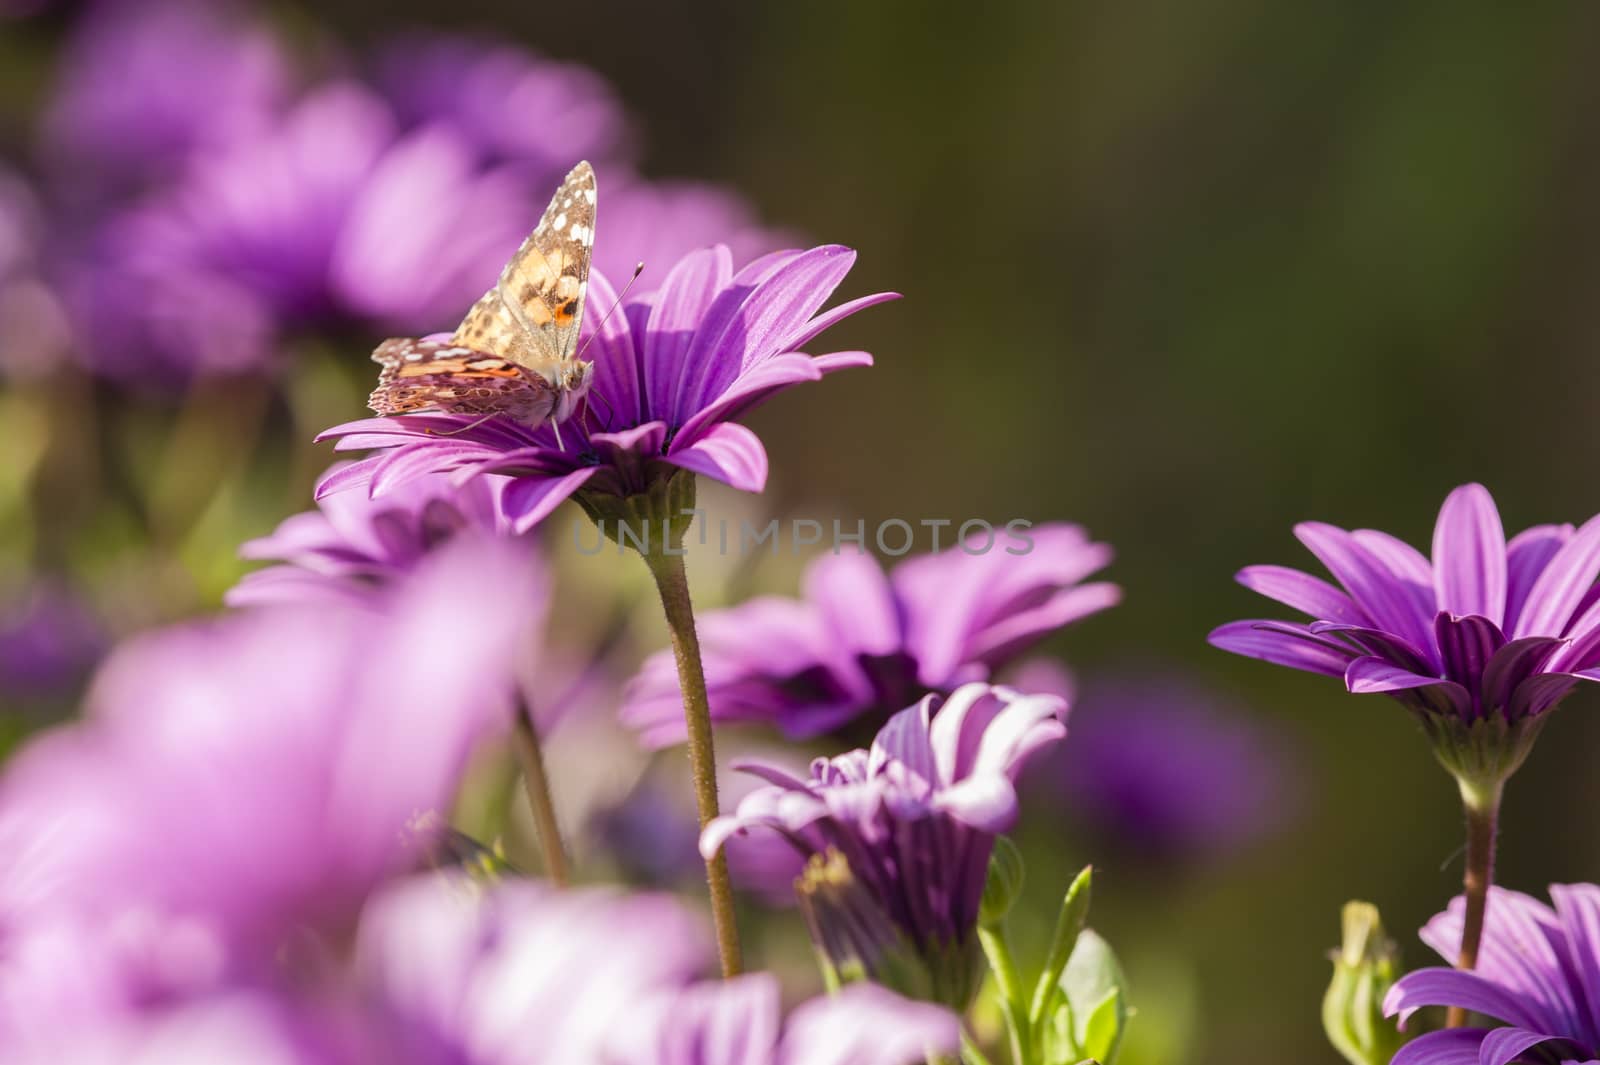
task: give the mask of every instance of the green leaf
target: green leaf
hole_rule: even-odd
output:
[[[1044,969],[1036,986],[1029,1012],[1030,1021],[1036,1025],[1042,1021],[1053,1004],[1061,976],[1071,957],[1087,918],[1091,897],[1093,866],[1087,866],[1073,879],[1064,896]]]

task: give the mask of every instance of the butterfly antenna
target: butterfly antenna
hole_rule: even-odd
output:
[[[591,389],[589,395],[592,400],[597,400],[604,404],[607,409],[603,426],[603,431],[609,431],[609,423],[614,411],[614,409],[606,398],[600,393]],[[588,410],[587,404],[585,409],[586,415]]]
[[[632,285],[643,272],[645,265],[641,260],[636,266],[629,281],[602,318],[594,330],[580,348],[575,357],[581,359],[589,346],[604,328],[612,315],[620,305]]]
[[[437,431],[430,428],[424,431],[429,435],[444,437],[449,437],[461,434],[477,427],[495,417],[495,412],[486,414],[469,424],[449,431]]]

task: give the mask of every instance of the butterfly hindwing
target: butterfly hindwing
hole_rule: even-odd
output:
[[[474,415],[502,414],[527,424],[538,424],[550,415],[556,400],[555,391],[545,379],[506,359],[451,342],[397,338],[383,342],[371,356],[381,366],[379,383],[369,398],[369,406],[380,415],[415,413],[423,410]]]
[[[458,345],[505,358],[553,381],[560,366],[574,358],[586,297],[595,230],[596,186],[593,168],[585,161],[573,168],[549,204],[537,227],[506,265],[495,286],[474,305],[452,338]]]

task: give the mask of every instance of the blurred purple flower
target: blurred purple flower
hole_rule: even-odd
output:
[[[594,268],[617,281],[629,277],[637,264],[646,266],[634,287],[641,292],[661,288],[671,267],[693,251],[718,243],[728,245],[736,269],[769,252],[805,245],[797,233],[762,227],[752,207],[734,191],[719,186],[693,182],[651,182],[634,179],[607,193],[600,223],[605,237],[595,245]]]
[[[887,575],[872,556],[854,552],[820,557],[805,572],[802,599],[760,598],[732,608],[700,615],[699,627],[713,717],[720,721],[772,722],[794,739],[831,732],[864,715],[878,721],[928,691],[948,692],[964,682],[987,679],[1055,630],[1118,602],[1121,590],[1109,583],[1079,583],[1112,560],[1111,547],[1090,541],[1080,526],[1054,522],[1028,530],[1033,548],[1022,555],[1000,547],[979,554],[960,547],[902,562]],[[628,691],[621,716],[652,747],[681,742],[684,728],[676,673],[669,654],[663,651],[646,661]]]
[[[1087,825],[1096,836],[1143,859],[1219,861],[1282,826],[1292,816],[1295,798],[1287,750],[1263,725],[1240,713],[1188,679],[1170,675],[1125,675],[1096,679],[1073,702],[1072,739],[1036,765],[1031,779],[1066,804],[1073,818]],[[1010,680],[1021,690],[1069,695],[1071,689],[1056,664],[1039,660],[1024,665]]]
[[[0,971],[19,958],[52,956],[15,946],[84,920],[108,929],[124,924],[154,929],[129,941],[103,935],[94,941],[131,957],[98,967],[114,975],[100,997],[148,1003],[225,977],[240,978],[278,967],[287,940],[301,927],[342,928],[380,881],[418,859],[417,815],[447,808],[470,750],[483,738],[508,726],[514,669],[527,652],[526,618],[543,596],[524,553],[502,542],[461,540],[372,604],[267,609],[138,638],[115,653],[95,679],[85,724],[48,734],[25,750],[0,779],[0,834],[13,858],[0,877]],[[84,964],[0,975],[5,984],[25,986],[34,1001],[81,996]],[[51,1017],[43,1007],[8,1015],[0,1003],[0,1029]],[[445,649],[440,633],[472,632],[470,655]],[[495,595],[468,594],[492,585]]]
[[[782,1023],[779,985],[771,974],[759,973],[719,982],[706,982],[644,1002],[636,1023],[621,1026],[605,1060],[606,1064],[645,1063],[652,1065],[912,1065],[957,1052],[960,1036],[956,1015],[935,1006],[909,1001],[879,987],[862,984],[803,1004]]]
[[[981,960],[975,934],[994,839],[1013,825],[1019,809],[1014,782],[1028,759],[1065,736],[1066,703],[1055,695],[1025,696],[1009,689],[974,683],[960,687],[946,699],[932,694],[891,718],[868,749],[814,762],[806,781],[766,765],[745,763],[736,766],[769,782],[705,828],[700,851],[709,859],[735,834],[759,827],[777,832],[810,860],[798,894],[818,949],[840,973],[857,969],[907,994],[964,1010],[976,990]]]
[[[1513,1062],[1576,1062],[1600,1059],[1600,888],[1592,884],[1552,885],[1553,909],[1526,894],[1493,887],[1476,971],[1437,967],[1418,970],[1403,976],[1387,993],[1383,1011],[1404,1021],[1423,1006],[1457,1006],[1507,1024],[1507,1028],[1457,1028],[1423,1034],[1398,1050],[1392,1065],[1508,1065]],[[1453,957],[1462,937],[1466,901],[1460,896],[1423,928],[1421,938],[1448,960]]]
[[[255,136],[269,123],[289,92],[289,63],[278,41],[233,4],[196,0],[103,0],[89,6],[77,22],[61,63],[59,81],[44,117],[43,150],[62,184],[92,193],[133,190],[152,181],[174,177],[194,152],[213,150]]]
[[[536,882],[502,882],[482,891],[451,876],[417,877],[392,885],[367,908],[356,940],[354,964],[358,983],[386,1005],[397,1043],[408,1046],[442,1045],[452,1052],[441,1059],[471,1065],[538,1065],[604,1061],[603,1049],[616,1033],[618,1009],[630,1009],[648,996],[682,987],[704,970],[711,956],[703,925],[669,896],[619,894],[603,890],[558,891]]]
[[[670,776],[660,764],[644,776],[621,802],[598,814],[593,829],[631,878],[666,887],[701,883],[705,866],[698,853],[699,825],[686,772]],[[733,836],[724,846],[731,876],[736,888],[755,895],[771,907],[793,906],[795,882],[803,870],[805,859],[781,838],[765,833]],[[759,778],[727,770],[731,763],[719,744],[718,792],[723,806],[730,809],[762,784]],[[756,756],[764,765],[776,765],[786,772],[804,772],[782,753],[745,750],[734,756],[734,762]]]
[[[8,708],[17,708],[9,699],[40,700],[69,694],[85,676],[107,646],[104,627],[82,599],[60,583],[38,579],[0,604],[0,691],[6,695]]]
[[[240,549],[241,558],[282,563],[247,574],[225,597],[229,606],[313,600],[329,596],[363,599],[395,579],[411,572],[444,545],[463,533],[490,536],[511,535],[499,499],[507,482],[502,478],[480,478],[456,487],[441,475],[415,479],[376,501],[359,492],[338,492],[321,498],[318,509],[287,517],[271,535],[246,542]]]
[[[611,413],[603,418],[597,406],[563,426],[560,447],[549,422],[535,427],[458,415],[424,414],[356,421],[326,431],[342,451],[377,449],[381,451],[325,480],[322,493],[362,485],[374,498],[416,475],[451,470],[459,480],[496,472],[517,478],[502,498],[519,531],[529,529],[574,493],[624,497],[645,493],[680,468],[753,492],[765,484],[768,457],[756,435],[733,420],[774,393],[838,369],[872,363],[866,352],[838,352],[812,358],[798,349],[830,326],[865,307],[892,298],[887,292],[863,297],[817,314],[854,262],[854,252],[836,245],[774,254],[734,272],[725,246],[693,253],[673,268],[659,293],[632,295],[593,336],[588,351],[596,369],[593,391]],[[591,305],[610,307],[616,297],[603,276],[592,276],[589,293]]]
[[[1600,517],[1575,532],[1570,525],[1536,525],[1507,542],[1492,498],[1481,485],[1469,484],[1453,491],[1441,510],[1434,535],[1432,560],[1390,535],[1368,529],[1349,532],[1319,523],[1301,523],[1295,534],[1342,584],[1342,590],[1312,576],[1278,566],[1251,566],[1237,575],[1244,586],[1312,616],[1312,622],[1239,621],[1212,632],[1210,642],[1223,649],[1308,671],[1343,677],[1352,693],[1383,692],[1421,713],[1472,722],[1494,716],[1512,722],[1546,712],[1580,681],[1600,678],[1600,594]]]
[[[496,44],[490,40],[453,36],[415,35],[392,41],[378,52],[374,80],[408,127],[441,126],[457,132],[480,160],[516,163],[532,185],[553,187],[577,159],[590,159],[600,163],[619,161],[626,153],[627,119],[619,100],[604,79],[582,66],[550,60],[520,48]]]
[[[327,271],[333,298],[345,314],[371,322],[389,332],[422,334],[451,330],[493,279],[538,219],[540,205],[561,177],[533,182],[511,165],[483,166],[464,133],[442,123],[416,129],[395,141],[376,162],[340,223]]]

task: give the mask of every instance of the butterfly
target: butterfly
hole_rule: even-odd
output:
[[[593,367],[577,357],[577,342],[585,304],[595,230],[596,184],[591,164],[580,161],[566,177],[536,226],[501,272],[496,285],[477,301],[447,341],[404,338],[386,339],[371,356],[381,367],[378,385],[369,398],[369,407],[381,416],[427,411],[507,417],[533,427],[548,420],[557,425],[569,417],[590,389]]]

